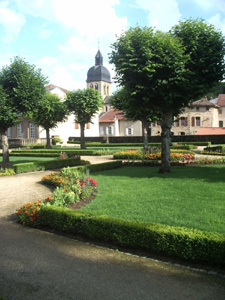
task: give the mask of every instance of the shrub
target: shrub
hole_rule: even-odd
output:
[[[40,201],[39,201],[32,203],[30,202],[26,204],[25,204],[18,209],[16,211],[17,218],[21,224],[26,225],[34,227],[39,227],[41,222],[40,219],[40,206],[42,206],[44,204]]]
[[[0,176],[8,176],[16,174],[15,173],[13,169],[5,169],[7,170],[0,169]]]
[[[60,159],[55,160],[40,162],[23,163],[19,164],[14,164],[14,170],[16,173],[20,173],[34,171],[42,170],[55,169],[69,166],[82,165],[88,164],[89,162],[75,158],[70,158],[72,159],[68,159],[58,160]]]
[[[42,225],[64,232],[81,235],[87,237],[113,243],[120,246],[136,249],[140,249],[194,261],[204,261],[210,263],[220,263],[225,264],[225,236],[221,234],[215,233],[204,232],[197,230],[180,227],[175,227],[158,224],[129,221],[103,216],[96,217],[80,212],[78,212],[64,208],[54,207],[43,207],[41,210]]]

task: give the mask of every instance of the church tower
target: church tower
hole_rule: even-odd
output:
[[[102,97],[104,101],[104,107],[103,111],[105,112],[109,110],[110,106],[109,103],[109,99],[111,95],[111,77],[110,73],[107,68],[106,69],[103,65],[103,57],[100,51],[99,49],[95,57],[95,66],[92,67],[88,70],[87,75],[87,81],[86,79],[87,84],[87,88],[92,88],[98,90]]]

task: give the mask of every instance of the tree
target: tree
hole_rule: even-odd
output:
[[[33,65],[28,64],[25,60],[19,57],[15,57],[11,62],[11,64],[2,68],[0,72],[0,84],[2,88],[2,92],[5,96],[4,105],[9,112],[11,122],[8,122],[8,127],[15,125],[17,121],[16,113],[22,113],[23,116],[29,116],[30,112],[34,109],[37,104],[42,98],[45,93],[45,84],[47,83],[46,78],[42,75],[40,70]],[[2,136],[3,158],[3,166],[7,165],[9,161],[8,141],[6,136],[3,132]],[[3,113],[0,118],[5,118]],[[3,112],[1,109],[1,113]],[[7,122],[5,123],[7,126]]]
[[[65,120],[67,112],[67,109],[65,103],[61,101],[61,99],[56,95],[49,92],[46,92],[43,98],[41,102],[40,100],[35,109],[32,113],[32,119],[35,124],[39,126],[42,126],[46,131],[46,137],[47,139],[46,148],[49,149],[51,148],[50,137],[50,129],[57,127],[57,123]]]
[[[9,167],[9,152],[8,141],[7,137],[6,132],[8,128],[13,126],[17,123],[18,119],[18,115],[12,105],[11,105],[7,95],[4,92],[2,86],[0,86],[0,133],[2,141],[3,155],[3,160],[2,165],[3,169]]]
[[[187,20],[180,23],[167,33],[156,31],[152,28],[142,28],[138,27],[132,28],[122,34],[112,46],[113,51],[110,55],[110,62],[115,64],[116,76],[116,81],[122,86],[126,87],[131,95],[135,95],[145,107],[159,113],[162,130],[162,148],[160,172],[170,172],[170,158],[171,128],[174,121],[174,117],[178,116],[182,110],[203,95],[205,95],[207,90],[214,86],[223,79],[225,66],[224,62],[225,48],[224,38],[221,32],[216,31],[212,25],[207,25],[201,20]]]
[[[81,149],[85,149],[86,148],[85,143],[85,124],[90,123],[92,123],[92,118],[99,110],[102,106],[103,106],[104,102],[101,96],[98,91],[90,88],[89,89],[79,90],[71,92],[67,94],[66,104],[68,108],[69,111],[75,114],[75,121],[80,124],[81,140]]]
[[[113,95],[110,100],[111,105],[117,109],[122,110],[125,114],[127,119],[129,119],[133,121],[138,121],[138,120],[142,122],[142,134],[144,139],[143,144],[144,142],[144,148],[147,149],[148,147],[148,141],[147,130],[151,122],[157,121],[158,120],[157,113],[152,111],[153,110],[148,110],[142,102],[142,99],[135,97],[135,95],[129,94],[129,91],[125,88],[124,87],[119,90],[116,91]]]

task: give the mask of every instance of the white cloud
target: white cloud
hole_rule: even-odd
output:
[[[52,32],[50,30],[46,29],[42,29],[39,33],[39,37],[43,40],[45,40],[49,38],[51,36]]]
[[[56,0],[54,3],[54,10],[55,18],[67,27],[75,29],[80,35],[95,39],[105,34],[113,33],[114,35],[121,32],[121,30],[125,29],[127,25],[127,17],[118,18],[112,5],[118,4],[118,0],[95,0],[97,1],[89,0],[83,0],[78,3],[72,0],[63,0],[65,1]]]
[[[74,69],[70,66],[72,65],[67,66],[63,65],[56,57],[45,56],[36,61],[35,65],[42,70],[42,74],[48,74],[49,83],[51,83],[66,89],[71,90],[77,89],[80,88],[85,88],[86,86],[86,81],[85,83],[86,78],[84,76],[86,76],[86,72],[85,70],[83,77],[79,75],[79,79],[73,79],[76,78],[76,72],[74,75]]]
[[[207,10],[213,9],[216,8],[218,10],[223,10],[221,11],[225,12],[225,1],[223,0],[194,0],[194,2],[200,6],[201,6],[202,9]]]
[[[146,0],[136,0],[138,7],[144,9],[144,10],[149,11],[149,26],[151,26],[155,27],[160,30],[165,31],[167,31],[171,29],[171,27],[178,23],[182,15],[181,14],[179,10],[177,1],[175,0],[150,0],[152,1]]]
[[[4,1],[0,3],[0,25],[2,25],[4,29],[5,33],[6,34],[2,37],[2,41],[5,43],[9,43],[17,38],[17,36],[19,33],[23,25],[25,24],[26,20],[23,14],[19,13],[16,13],[8,8],[8,1]]]
[[[218,13],[212,17],[211,18],[207,20],[209,24],[213,24],[215,27],[223,32],[224,35],[225,33],[225,17],[223,20],[220,13]]]

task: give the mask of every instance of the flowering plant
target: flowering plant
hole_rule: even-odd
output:
[[[33,203],[31,202],[25,204],[18,209],[16,210],[16,214],[19,221],[24,225],[34,226],[38,226],[40,223],[40,213],[39,215],[41,205],[43,205],[43,204],[39,199],[38,201]]]
[[[54,172],[48,175],[42,177],[42,182],[49,184],[54,185],[56,188],[52,195],[43,201],[38,201],[33,203],[29,202],[17,210],[16,214],[18,219],[22,224],[32,226],[37,226],[40,224],[41,220],[40,208],[45,205],[63,206],[67,206],[90,196],[96,192],[97,182],[89,176],[88,172],[81,172],[73,169],[69,168],[65,168],[60,172]]]

